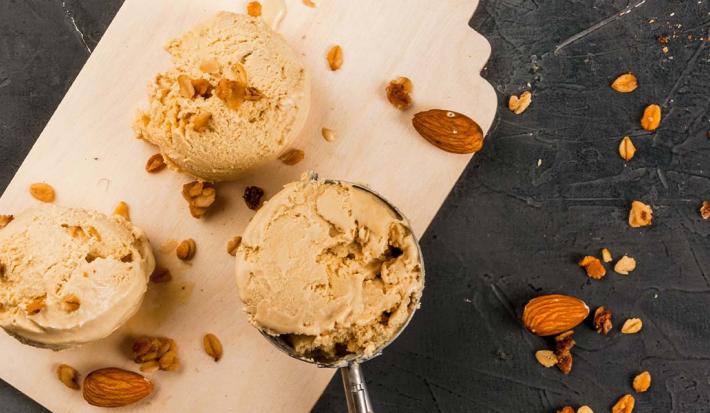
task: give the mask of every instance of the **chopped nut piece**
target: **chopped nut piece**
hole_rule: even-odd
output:
[[[612,256],[610,250],[606,248],[604,248],[601,250],[602,260],[606,263],[611,262],[612,260]]]
[[[2,229],[8,225],[14,218],[14,216],[12,215],[0,215],[0,229]]]
[[[191,117],[191,122],[193,130],[197,132],[201,132],[205,131],[213,115],[207,111],[201,110],[197,113]]]
[[[303,4],[307,6],[308,7],[315,8],[316,6],[316,4],[311,0],[302,0]]]
[[[322,135],[325,140],[329,142],[331,142],[335,140],[335,135],[333,131],[331,129],[327,128],[322,128]]]
[[[636,260],[633,258],[625,255],[620,258],[617,262],[614,267],[614,271],[619,274],[623,275],[627,275],[636,268]]]
[[[200,65],[199,68],[202,72],[209,73],[217,73],[220,71],[221,67],[219,63],[216,59],[211,59],[203,61]]]
[[[246,91],[245,85],[237,81],[222,79],[219,82],[215,91],[215,95],[223,101],[230,109],[237,110],[241,105],[244,99]]]
[[[399,110],[404,110],[410,107],[412,103],[412,99],[410,95],[412,91],[413,87],[412,83],[410,79],[402,76],[390,81],[386,88],[386,95],[389,102]]]
[[[612,413],[632,413],[635,405],[635,400],[632,395],[626,394],[620,398],[612,408]]]
[[[97,241],[101,241],[102,239],[101,235],[100,234],[96,228],[92,226],[88,226],[87,229],[88,234],[92,237],[96,239]]]
[[[212,85],[205,79],[194,79],[191,81],[193,88],[194,86],[195,91],[198,96],[207,97],[211,96]]]
[[[613,328],[612,319],[612,313],[603,306],[599,306],[595,311],[593,321],[596,332],[600,334],[607,335],[609,331]]]
[[[641,319],[637,318],[626,319],[621,329],[621,333],[626,334],[633,334],[637,333],[642,329],[643,323]]]
[[[552,367],[556,365],[558,361],[557,357],[552,350],[540,350],[535,353],[535,356],[538,362],[545,367],[548,368]]]
[[[634,389],[637,393],[642,393],[648,390],[650,386],[652,381],[650,373],[647,371],[645,371],[634,377],[632,385]]]
[[[195,89],[192,83],[192,79],[188,76],[183,74],[177,77],[177,82],[179,87],[179,91],[181,96],[189,99],[193,98],[195,95]]]
[[[132,358],[135,363],[141,364],[141,371],[150,371],[163,370],[174,371],[179,368],[179,361],[177,353],[177,347],[175,342],[172,338],[144,336],[135,340],[132,346]]]
[[[252,17],[257,17],[261,16],[262,12],[262,4],[257,1],[252,1],[248,3],[247,2],[246,11],[247,9],[247,14]]]
[[[246,186],[243,197],[248,208],[255,210],[259,209],[262,203],[262,198],[264,195],[264,190],[256,186]]]
[[[569,406],[564,406],[556,411],[556,413],[575,413],[573,407]]]
[[[188,201],[191,215],[196,218],[200,218],[207,212],[209,208],[216,200],[216,190],[213,185],[205,182],[198,181],[194,181],[183,185],[182,193],[183,198]]]
[[[592,409],[588,406],[584,405],[582,406],[581,406],[577,409],[577,413],[594,413]]]
[[[639,201],[635,200],[631,203],[631,208],[629,214],[628,222],[630,226],[635,228],[640,227],[651,225],[653,216],[653,212],[650,206]]]
[[[660,35],[656,37],[659,44],[665,45],[669,44],[670,38],[668,35]]]
[[[46,306],[45,300],[45,296],[35,298],[26,305],[25,310],[28,315],[35,315],[42,311]]]
[[[598,258],[591,256],[584,256],[578,263],[579,266],[585,268],[587,275],[591,278],[595,279],[599,279],[603,278],[606,274],[606,270],[601,262]]]
[[[70,313],[77,311],[80,307],[80,300],[75,294],[70,294],[62,298],[62,308],[65,312]]]
[[[235,77],[236,81],[245,86],[248,84],[248,79],[246,70],[242,63],[235,63],[232,67],[232,71]]]
[[[256,101],[260,100],[264,97],[263,93],[256,88],[254,87],[247,87],[245,91],[245,94],[244,99],[248,101]]]
[[[574,333],[572,329],[555,337],[555,349],[554,353],[558,359],[557,363],[557,367],[561,370],[563,374],[569,374],[571,371],[573,363],[573,358],[570,350],[574,347],[576,343],[572,337]]]
[[[645,108],[643,115],[641,119],[641,125],[644,129],[648,131],[652,131],[656,130],[659,126],[661,121],[661,107],[655,104],[651,104]]]
[[[118,215],[121,216],[125,219],[130,221],[130,218],[129,207],[127,203],[123,201],[120,201],[114,210],[114,215]]]
[[[179,259],[183,261],[187,261],[191,260],[194,256],[196,252],[196,242],[192,239],[188,239],[183,241],[176,247],[176,254]]]
[[[524,91],[519,97],[514,95],[510,96],[508,104],[509,110],[516,114],[520,114],[524,112],[528,107],[531,103],[532,95],[530,91]]]
[[[236,256],[236,253],[239,246],[241,244],[242,238],[241,236],[236,236],[228,241],[227,246],[227,252],[232,256]]]
[[[703,220],[707,220],[710,219],[710,202],[706,200],[704,201],[703,201],[699,210],[701,216]],[[3,227],[2,222],[2,217],[4,216],[0,216],[0,228],[2,228]]]
[[[620,157],[626,161],[630,160],[635,156],[636,148],[633,143],[629,136],[626,136],[620,141],[618,150]]]
[[[77,371],[72,367],[65,364],[61,364],[57,367],[56,372],[57,376],[62,383],[67,387],[71,389],[78,390],[80,389],[79,380],[79,375]]]
[[[205,352],[214,359],[215,362],[217,362],[222,358],[223,354],[223,347],[219,339],[213,334],[209,333],[204,336],[203,340],[203,344]]]
[[[161,153],[158,153],[151,156],[148,160],[145,166],[145,170],[150,173],[155,173],[160,171],[166,167],[166,164],[163,157]]]
[[[87,238],[86,234],[80,226],[70,226],[66,224],[62,224],[61,226],[65,229],[72,238],[78,238],[85,239]]]
[[[35,183],[30,186],[30,194],[36,199],[42,202],[49,203],[54,202],[55,198],[55,192],[53,188],[49,184],[43,183]]]
[[[622,93],[628,93],[632,92],[638,88],[638,82],[636,76],[632,73],[627,73],[621,75],[615,79],[611,86],[615,91]]]
[[[150,277],[150,281],[154,283],[162,283],[169,282],[172,278],[170,271],[166,268],[158,266],[156,266],[153,272]]]
[[[304,159],[304,152],[299,149],[291,149],[279,156],[279,160],[285,164],[291,166],[296,164],[300,162]]]
[[[343,54],[342,49],[339,45],[335,45],[328,50],[327,57],[327,61],[331,70],[334,71],[340,69],[343,63]]]

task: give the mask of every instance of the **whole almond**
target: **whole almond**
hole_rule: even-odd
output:
[[[49,203],[54,202],[55,198],[55,192],[53,188],[49,184],[45,183],[35,183],[30,186],[30,194],[36,199],[42,202]]]
[[[632,318],[626,320],[621,328],[621,333],[626,334],[635,334],[639,332],[642,328],[643,324],[642,320],[638,318]]]
[[[650,373],[648,371],[644,371],[633,378],[632,386],[637,393],[642,393],[647,391],[650,387],[652,382]]]
[[[657,129],[660,125],[661,119],[661,110],[660,106],[655,104],[651,104],[645,108],[643,115],[641,119],[641,125],[645,130],[649,131],[653,131]]]
[[[539,336],[546,336],[555,335],[572,329],[581,323],[589,314],[589,308],[583,301],[571,296],[559,294],[552,294],[537,297],[532,299],[526,304],[523,313],[523,322],[526,328],[533,333]]]
[[[158,153],[151,156],[148,160],[145,166],[145,170],[150,173],[154,173],[158,172],[166,167],[166,163],[165,162],[162,154]]]
[[[214,359],[215,362],[219,361],[223,355],[223,347],[219,339],[213,334],[209,333],[203,337],[203,344],[205,352]]]
[[[633,143],[629,136],[625,136],[620,142],[618,150],[620,157],[626,161],[630,160],[635,156],[636,148]]]
[[[62,383],[67,387],[76,390],[80,390],[79,379],[79,375],[77,371],[72,367],[68,365],[64,364],[60,364],[57,368],[56,372],[57,376]]]
[[[117,368],[103,368],[92,372],[84,379],[83,386],[83,394],[84,398],[89,404],[100,407],[119,407],[129,405],[137,402],[151,394],[153,390],[153,385],[151,381],[137,373]]]
[[[628,93],[632,92],[638,88],[638,82],[636,76],[632,73],[627,73],[621,75],[615,79],[611,85],[612,89],[618,92],[623,93]]]
[[[448,152],[460,154],[464,154],[476,152],[482,148],[484,139],[482,130],[478,124],[470,118],[460,113],[445,110],[434,109],[415,114],[412,122],[414,127],[421,136],[437,147]]]
[[[612,413],[632,413],[635,406],[635,400],[632,395],[626,394],[617,401],[612,408]]]

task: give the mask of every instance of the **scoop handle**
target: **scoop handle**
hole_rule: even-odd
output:
[[[362,371],[358,363],[353,363],[345,367],[339,369],[342,377],[345,393],[347,403],[348,413],[374,413],[367,389]]]

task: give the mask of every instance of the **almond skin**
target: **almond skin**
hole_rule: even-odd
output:
[[[551,294],[537,297],[529,301],[526,305],[523,312],[523,322],[526,328],[533,333],[539,336],[546,336],[555,335],[572,329],[581,323],[589,314],[589,308],[583,301],[571,296],[556,294]]]
[[[119,407],[128,405],[137,402],[151,394],[153,390],[153,385],[151,381],[137,373],[117,368],[103,368],[92,372],[84,379],[83,386],[83,397],[89,404],[100,407]]]
[[[420,112],[414,115],[413,121],[413,125],[419,134],[431,143],[441,149],[448,152],[460,154],[466,154],[476,152],[482,148],[484,139],[482,130],[478,124],[470,118],[460,113],[446,110],[433,109],[424,112]]]

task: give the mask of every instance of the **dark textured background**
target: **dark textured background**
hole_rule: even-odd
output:
[[[422,240],[428,267],[427,287],[422,308],[409,328],[385,354],[364,366],[377,412],[552,412],[563,404],[589,404],[597,413],[606,412],[620,395],[631,392],[630,379],[642,369],[653,374],[652,390],[637,397],[637,412],[710,412],[710,222],[703,222],[696,211],[702,198],[710,198],[710,139],[710,41],[710,3],[706,0],[647,0],[641,7],[554,53],[556,45],[626,8],[627,0],[483,0],[470,24],[490,39],[494,52],[484,72],[499,93],[499,113],[482,151],[474,158]],[[116,12],[122,1],[0,0],[0,187],[4,189]],[[591,306],[606,305],[614,312],[616,328],[625,317],[642,317],[645,329],[636,336],[621,336],[616,329],[607,337],[596,335],[587,325],[577,328],[574,371],[567,377],[555,369],[544,370],[532,357],[546,342],[525,332],[517,319],[522,306],[529,298],[544,292],[564,292],[584,298]],[[611,273],[602,281],[590,282],[574,262],[582,255],[596,252],[608,246],[616,256],[626,253],[639,259],[638,269],[626,278]],[[629,202],[641,198],[654,207],[654,226],[644,229],[631,229],[625,224]],[[0,412],[37,412],[43,409],[0,381]],[[637,123],[644,105],[655,102],[663,106],[664,120],[657,133],[642,132]],[[337,376],[315,408],[316,412],[342,411],[345,405]],[[637,73],[641,86],[635,93],[623,95],[612,92],[607,84],[625,70]],[[514,116],[505,107],[506,97],[531,87],[534,102],[524,115]],[[626,166],[617,154],[618,140],[630,134],[639,151]],[[670,35],[669,52],[664,54],[656,37]]]

